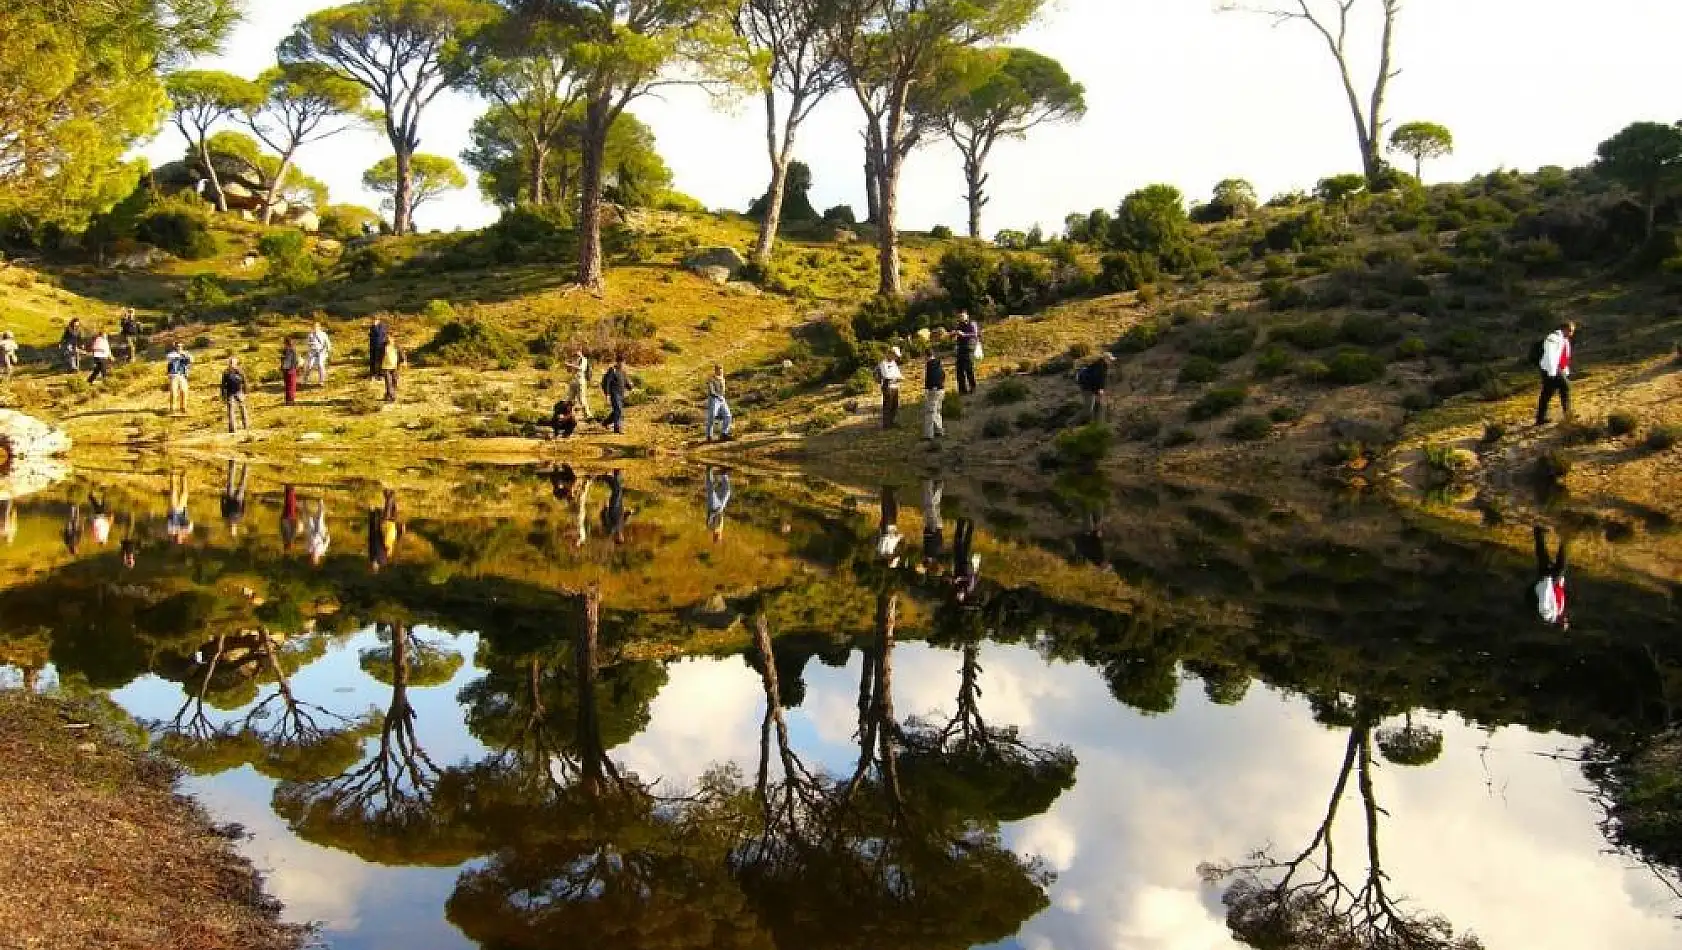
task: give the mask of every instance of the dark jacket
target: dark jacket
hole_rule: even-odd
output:
[[[142,333],[142,329],[138,321],[133,317],[124,317],[121,323],[122,335],[128,337],[139,337]]]
[[[960,324],[957,330],[957,352],[960,357],[966,359],[973,358],[974,353],[981,341],[981,332],[979,324],[972,320],[967,324]]]
[[[1095,393],[1106,390],[1108,385],[1109,362],[1101,357],[1089,364],[1080,372],[1077,381],[1081,389],[1086,392]]]
[[[389,328],[384,324],[378,324],[371,327],[369,332],[370,352],[377,355],[381,353],[390,338]]]
[[[624,371],[619,366],[614,366],[605,373],[602,379],[601,387],[603,392],[610,397],[624,398],[629,388],[628,380]]]
[[[281,351],[280,367],[283,372],[292,371],[298,369],[300,365],[300,357],[295,348],[287,347]]]
[[[925,366],[925,380],[924,387],[925,391],[935,391],[944,390],[946,385],[946,371],[939,359],[930,357]]]
[[[246,380],[240,369],[229,367],[222,376],[220,386],[221,395],[226,398],[243,395],[246,388]]]

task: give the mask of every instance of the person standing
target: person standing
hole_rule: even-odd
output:
[[[80,320],[73,317],[68,323],[61,337],[60,344],[60,349],[68,368],[72,372],[79,372],[83,341]]]
[[[712,466],[707,466],[704,475],[707,514],[706,523],[715,544],[722,540],[725,512],[731,497],[732,489],[728,470],[718,470],[716,474]]]
[[[168,387],[169,411],[171,415],[176,415],[179,404],[179,415],[186,415],[189,391],[188,384],[188,372],[193,362],[193,357],[187,352],[179,341],[174,341],[166,358]]]
[[[1568,541],[1562,534],[1555,555],[1550,559],[1547,544],[1547,530],[1538,524],[1533,530],[1533,536],[1538,578],[1534,590],[1539,618],[1546,624],[1559,626],[1563,630],[1569,630],[1569,617],[1567,611],[1566,575],[1568,568]]]
[[[937,352],[931,352],[926,361],[924,371],[924,411],[923,440],[930,441],[944,437],[943,403],[945,394],[946,374],[944,366]]]
[[[88,379],[89,385],[109,378],[109,373],[114,357],[108,334],[101,328],[94,336],[88,349],[88,353],[94,365],[93,369]]]
[[[143,329],[137,318],[135,308],[127,308],[121,321],[121,341],[127,353],[127,359],[130,364],[135,363],[142,343]]]
[[[721,434],[721,441],[730,441],[732,437],[733,416],[726,397],[726,378],[721,364],[714,364],[712,375],[708,379],[706,385],[705,422],[705,437],[707,442],[712,442],[716,422],[720,424]]]
[[[403,363],[403,355],[395,339],[388,334],[381,355],[380,367],[385,387],[384,401],[391,403],[396,402],[400,369]]]
[[[1113,354],[1106,353],[1090,363],[1077,374],[1077,383],[1085,398],[1088,422],[1100,422],[1105,420],[1107,412],[1107,394],[1109,373],[1115,358]]]
[[[581,347],[566,365],[572,374],[569,384],[568,399],[574,404],[575,410],[587,421],[594,419],[588,399],[588,392],[592,382],[591,361]]]
[[[609,402],[609,415],[603,424],[617,434],[623,434],[624,411],[626,397],[630,389],[628,375],[623,356],[618,355],[614,364],[603,377],[602,389]]]
[[[316,322],[306,339],[306,349],[307,361],[305,365],[304,377],[306,382],[313,373],[317,379],[316,386],[324,386],[327,378],[328,365],[332,349],[331,339],[320,322]]]
[[[890,429],[896,427],[900,398],[900,387],[903,380],[903,374],[898,361],[903,355],[899,347],[893,347],[877,366],[875,372],[876,379],[880,388],[882,400],[882,415],[881,424],[883,429]]]
[[[9,381],[18,363],[18,355],[19,347],[11,331],[2,331],[0,335],[0,381]]]
[[[1566,322],[1542,341],[1539,367],[1542,378],[1542,387],[1536,417],[1536,426],[1548,424],[1550,405],[1553,397],[1557,392],[1563,413],[1568,422],[1572,417],[1570,380],[1573,352],[1573,343],[1576,330],[1576,323]]]
[[[379,379],[383,372],[383,360],[386,347],[390,339],[390,332],[384,317],[375,317],[370,327],[369,334],[369,366],[370,378]]]
[[[280,360],[280,367],[283,381],[285,405],[294,405],[296,401],[301,361],[292,336],[288,335],[284,337]]]
[[[225,404],[229,434],[236,432],[236,409],[239,426],[249,431],[249,422],[245,397],[247,383],[237,357],[231,357],[220,381],[220,393]]]
[[[979,324],[974,321],[967,312],[962,312],[957,329],[957,347],[956,368],[958,392],[962,395],[974,394],[977,389],[977,382],[975,364],[981,353],[981,333]]]

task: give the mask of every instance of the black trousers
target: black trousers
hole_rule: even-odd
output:
[[[897,423],[897,414],[900,403],[900,393],[898,387],[889,387],[883,386],[882,391],[883,404],[882,409],[882,428],[894,428]]]
[[[1542,387],[1537,410],[1536,422],[1540,426],[1548,421],[1549,408],[1554,395],[1558,394],[1562,411],[1569,418],[1571,413],[1570,381],[1568,375],[1552,376],[1542,373]]]
[[[973,355],[966,355],[960,352],[956,362],[957,379],[958,391],[962,394],[973,394],[977,389],[977,380]]]
[[[89,384],[97,382],[108,377],[109,375],[111,360],[103,358],[93,358],[94,367],[88,379]]]

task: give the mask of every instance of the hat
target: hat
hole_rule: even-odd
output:
[[[896,358],[902,356],[902,352],[900,348],[896,346],[892,348],[891,355]]]
[[[1114,353],[1105,353],[1104,357],[1106,361],[1112,363],[1116,362],[1117,358]]]

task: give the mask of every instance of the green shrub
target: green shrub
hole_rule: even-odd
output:
[[[1406,360],[1420,359],[1427,355],[1429,348],[1425,340],[1416,336],[1412,336],[1401,341],[1398,345],[1396,350],[1398,358]]]
[[[1668,451],[1675,447],[1682,438],[1682,432],[1673,427],[1665,426],[1656,426],[1649,430],[1646,442],[1647,448],[1654,451]]]
[[[1343,236],[1342,229],[1320,207],[1312,207],[1299,214],[1285,219],[1268,229],[1263,239],[1265,247],[1274,251],[1295,251],[1299,252],[1340,242]]]
[[[1281,405],[1273,408],[1268,415],[1269,419],[1276,423],[1292,423],[1300,420],[1304,413],[1300,408],[1292,405]]]
[[[1270,278],[1261,282],[1260,288],[1263,297],[1273,310],[1288,310],[1304,307],[1311,301],[1307,291],[1294,281],[1288,279]]]
[[[1170,448],[1182,447],[1196,442],[1198,438],[1195,432],[1184,427],[1172,430],[1163,438],[1163,447]]]
[[[1160,341],[1160,326],[1152,320],[1136,324],[1128,329],[1118,340],[1112,349],[1119,354],[1135,354],[1144,352],[1155,346]]]
[[[308,249],[306,236],[297,229],[284,229],[266,234],[259,241],[258,250],[269,262],[264,282],[290,293],[295,293],[317,282],[319,278],[316,262]]]
[[[1070,345],[1065,354],[1066,358],[1072,361],[1078,361],[1086,359],[1092,355],[1093,349],[1091,344],[1081,341]]]
[[[167,207],[147,213],[139,218],[135,226],[135,235],[137,239],[183,259],[196,260],[214,257],[218,252],[218,244],[204,213],[177,207]]]
[[[445,323],[431,341],[414,351],[412,355],[416,362],[423,365],[463,367],[477,369],[507,368],[516,364],[525,356],[526,348],[510,333],[498,326],[475,318]]]
[[[1290,371],[1293,361],[1291,355],[1284,347],[1274,344],[1263,349],[1257,358],[1254,369],[1256,377],[1262,379],[1271,379],[1285,375]]]
[[[1298,377],[1308,382],[1322,382],[1329,378],[1331,371],[1326,363],[1317,359],[1307,359],[1298,363],[1295,368],[1295,372]]]
[[[1608,415],[1607,430],[1613,437],[1623,437],[1634,433],[1639,426],[1639,420],[1635,415],[1625,412],[1615,412]]]
[[[191,278],[184,293],[185,304],[190,311],[201,315],[225,306],[232,300],[221,279],[211,274],[197,274]]]
[[[1123,439],[1129,441],[1147,441],[1157,436],[1161,431],[1162,423],[1155,415],[1144,409],[1134,409],[1117,421],[1117,433]]]
[[[1402,333],[1389,317],[1357,313],[1346,315],[1340,327],[1340,335],[1343,341],[1360,346],[1367,347],[1382,345],[1396,340]]]
[[[929,230],[929,237],[938,240],[948,240],[954,238],[954,232],[949,226],[941,225],[937,225]]]
[[[1335,354],[1327,364],[1329,382],[1340,385],[1356,385],[1376,381],[1385,375],[1385,365],[1382,360],[1363,350],[1355,349],[1346,349]]]
[[[942,400],[942,415],[945,420],[961,420],[965,414],[964,404],[960,396],[954,391],[947,390],[944,394]]]
[[[1401,402],[1402,408],[1409,412],[1421,412],[1433,408],[1436,404],[1436,399],[1431,393],[1419,390],[1412,390],[1403,395]]]
[[[1220,327],[1206,327],[1191,335],[1188,344],[1188,351],[1196,357],[1201,357],[1223,363],[1238,359],[1249,352],[1255,340],[1256,331],[1245,323]]]
[[[1194,385],[1212,382],[1220,377],[1221,371],[1219,364],[1209,358],[1200,356],[1194,356],[1187,359],[1182,366],[1178,379],[1182,385]]]
[[[889,295],[880,295],[872,298],[860,307],[853,317],[852,324],[856,337],[859,341],[887,340],[908,329],[909,313],[907,305],[902,298]]]
[[[1507,427],[1502,422],[1492,421],[1485,424],[1481,440],[1484,445],[1492,445],[1501,441],[1507,434]]]
[[[465,411],[482,414],[495,412],[500,408],[502,400],[502,393],[495,390],[474,389],[455,393],[452,397],[453,404]]]
[[[1227,430],[1227,436],[1235,441],[1248,442],[1258,441],[1268,436],[1272,429],[1272,424],[1269,418],[1258,414],[1252,414],[1240,417]]]
[[[988,419],[984,424],[981,431],[983,437],[989,439],[998,439],[1008,436],[1011,431],[1011,426],[1008,420],[1001,417],[996,416]]]
[[[439,299],[432,299],[427,302],[422,310],[422,316],[430,322],[441,325],[457,319],[457,313],[454,307],[447,301]]]
[[[1093,423],[1078,428],[1062,432],[1054,439],[1053,446],[1055,460],[1062,465],[1075,468],[1094,468],[1109,454],[1113,446],[1114,436],[1108,427],[1100,423]]]
[[[991,387],[986,394],[985,401],[987,405],[997,407],[1016,404],[1025,400],[1029,394],[1029,388],[1024,381],[1013,377],[1003,379]]]
[[[1228,387],[1210,390],[1197,400],[1189,409],[1187,415],[1191,421],[1206,421],[1220,416],[1244,403],[1247,398],[1247,391],[1239,387]]]
[[[1289,259],[1280,254],[1270,254],[1263,260],[1262,273],[1265,278],[1284,278],[1291,277],[1295,271],[1295,267]]]
[[[1275,328],[1271,333],[1272,338],[1282,341],[1304,351],[1314,351],[1327,348],[1336,342],[1340,331],[1337,325],[1328,320],[1318,319],[1308,322]]]
[[[1556,486],[1564,482],[1572,470],[1573,466],[1572,460],[1559,450],[1550,450],[1539,456],[1535,464],[1535,472],[1538,478],[1544,482]]]
[[[345,411],[350,415],[361,416],[378,414],[384,406],[379,397],[370,392],[362,392],[353,395],[349,401]]]
[[[1100,262],[1099,289],[1108,293],[1135,291],[1160,279],[1161,269],[1156,258],[1133,251],[1125,251],[1104,255]]]
[[[341,258],[341,263],[349,279],[359,282],[371,281],[388,275],[398,267],[398,260],[393,245],[387,242],[376,242],[348,251]]]

